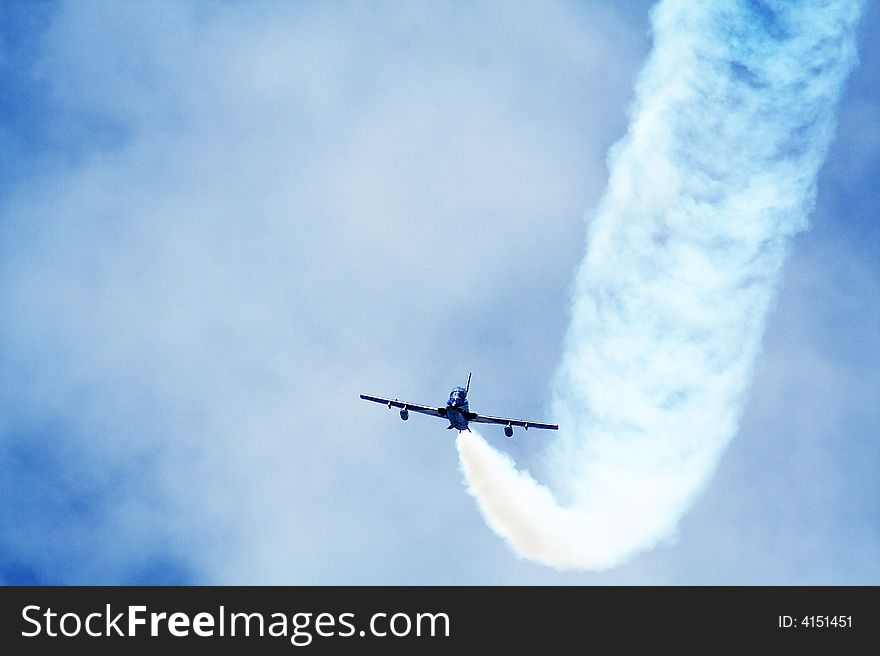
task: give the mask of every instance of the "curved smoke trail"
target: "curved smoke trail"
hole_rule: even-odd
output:
[[[457,443],[466,480],[490,526],[524,556],[560,568],[604,569],[671,536],[678,520],[709,477],[736,428],[780,270],[792,236],[805,228],[814,200],[816,176],[835,130],[835,111],[842,84],[856,60],[854,31],[862,6],[857,2],[695,2],[664,0],[652,9],[654,48],[640,76],[629,131],[609,152],[609,185],[589,230],[588,249],[575,281],[571,324],[554,391],[553,415],[563,430],[551,456],[566,505],[477,435],[462,434]]]

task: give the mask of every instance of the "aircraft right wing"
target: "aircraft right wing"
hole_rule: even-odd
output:
[[[446,417],[446,408],[436,408],[412,403],[402,402],[396,399],[389,399],[381,397],[376,397],[360,394],[361,399],[382,404],[387,405],[390,410],[393,407],[438,417]]]
[[[558,430],[558,425],[520,420],[483,416],[476,413],[469,413],[467,417],[469,421],[476,423],[497,424],[523,427],[527,430],[531,428],[554,430]]]

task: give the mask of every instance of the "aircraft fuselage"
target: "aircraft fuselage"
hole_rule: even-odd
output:
[[[469,407],[467,399],[467,391],[465,388],[457,387],[451,391],[449,399],[446,406],[446,417],[450,423],[449,429],[455,428],[460,431],[469,430],[468,425],[467,413],[469,412]]]

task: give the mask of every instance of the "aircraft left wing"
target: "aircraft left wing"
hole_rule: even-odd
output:
[[[527,429],[533,428],[551,430],[558,430],[558,425],[544,423],[487,416],[483,416],[476,413],[470,413],[466,416],[470,422],[492,424],[498,424],[506,426],[518,426]]]
[[[366,400],[387,405],[389,409],[393,407],[399,408],[403,410],[411,411],[438,417],[446,417],[446,409],[432,407],[400,401],[396,399],[390,399],[365,395],[361,394],[359,398]]]

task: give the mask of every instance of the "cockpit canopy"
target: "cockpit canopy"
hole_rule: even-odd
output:
[[[456,406],[460,405],[466,401],[467,396],[467,392],[465,388],[457,387],[452,390],[449,398],[448,405]]]

